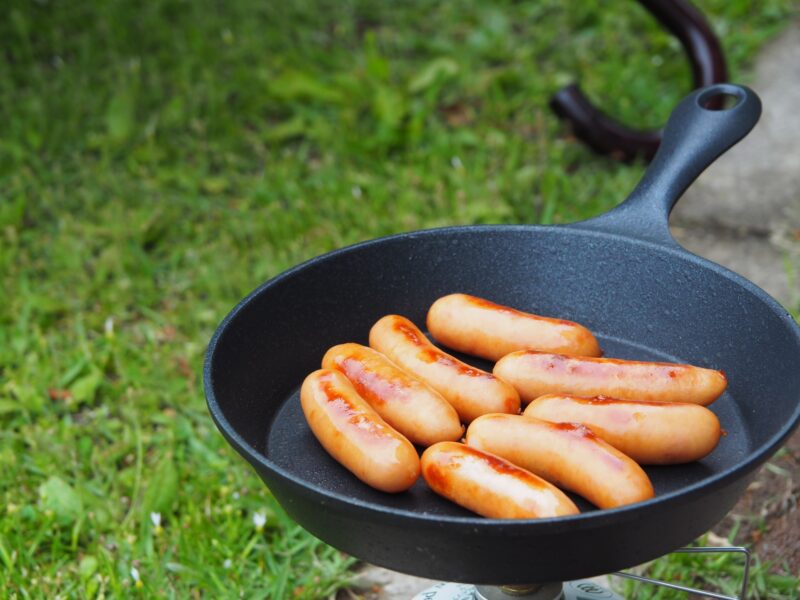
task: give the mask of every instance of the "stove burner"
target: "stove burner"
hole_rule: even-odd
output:
[[[522,598],[526,600],[559,600],[564,597],[562,593],[563,585],[559,581],[558,583],[550,583],[526,585],[502,586],[498,587],[494,586],[476,586],[475,600],[512,600],[512,598]]]
[[[463,584],[445,583],[440,583],[417,595],[413,600],[512,600],[516,599],[527,600],[625,600],[621,597],[591,580],[578,580],[565,583],[549,583],[526,586],[472,586]]]

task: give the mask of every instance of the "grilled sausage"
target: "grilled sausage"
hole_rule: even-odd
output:
[[[721,395],[727,386],[726,376],[720,371],[683,364],[632,361],[606,358],[578,357],[529,351],[522,351],[509,354],[496,363],[493,373],[516,387],[525,404],[544,394],[555,393],[571,394],[588,397],[601,395],[620,399],[674,402],[687,402],[704,405],[708,405]]]
[[[579,512],[573,502],[560,490],[537,476],[498,457],[455,442],[441,442],[430,447],[423,454],[421,460],[423,477],[434,492],[484,517],[516,519],[552,517],[575,514]]]
[[[337,371],[321,369],[313,372],[303,382],[300,395],[303,412],[313,433],[328,453],[363,482],[377,489],[387,492],[399,492],[410,488],[418,478],[420,471],[419,458],[412,444],[387,424],[357,393],[347,378]]]
[[[447,354],[432,344],[412,322],[402,316],[388,315],[379,320],[372,328],[369,335],[370,346],[385,355],[395,363],[439,392],[456,410],[463,421],[469,422],[483,414],[492,413],[518,413],[520,405],[519,395],[512,386],[489,373],[468,365]]]
[[[537,475],[559,487],[579,494],[600,508],[612,508],[645,500],[654,496],[653,486],[642,468],[631,459],[599,438],[586,427],[575,423],[551,423],[524,416],[494,414],[480,417],[468,427],[466,440],[468,445],[499,456]]]
[[[526,407],[524,415],[552,422],[577,422],[588,426],[596,435],[640,464],[655,465],[679,464],[699,460],[711,452],[718,444],[721,434],[720,424],[716,415],[705,407],[687,403],[669,403],[623,400],[601,397],[588,398],[568,395],[551,394],[539,397]]]
[[[602,352],[593,334],[586,327],[570,321],[539,316],[497,304],[477,297],[464,294],[452,294],[436,300],[430,308],[427,317],[427,328],[436,340],[446,346],[465,353],[495,361],[512,352],[522,350],[533,350],[590,356],[600,356]]]
[[[336,345],[326,353],[322,361],[322,368],[340,371],[349,379],[360,396],[391,426],[414,443],[425,446],[444,440],[459,440],[464,432],[456,411],[439,393],[402,370],[382,354],[370,348],[354,343]]]

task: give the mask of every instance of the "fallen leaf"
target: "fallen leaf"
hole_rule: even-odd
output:
[[[74,396],[71,391],[66,389],[50,388],[48,390],[48,395],[51,400],[65,400],[70,399]]]

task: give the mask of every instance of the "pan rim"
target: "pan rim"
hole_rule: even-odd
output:
[[[554,226],[532,225],[475,225],[451,226],[410,231],[371,239],[336,249],[309,259],[284,271],[262,283],[236,304],[221,321],[208,344],[203,367],[203,382],[208,409],[220,432],[252,466],[259,465],[288,484],[304,489],[340,506],[368,511],[386,522],[422,521],[432,526],[452,526],[499,530],[511,527],[515,530],[534,528],[544,532],[565,526],[589,529],[606,525],[608,521],[619,522],[620,518],[633,519],[659,506],[688,501],[730,484],[746,476],[769,458],[800,423],[800,400],[791,417],[767,440],[753,451],[739,464],[702,480],[642,502],[611,509],[596,510],[562,517],[531,519],[491,519],[478,516],[458,516],[416,512],[360,500],[299,479],[290,472],[274,463],[242,438],[225,417],[214,392],[211,368],[218,342],[238,313],[263,291],[318,263],[353,252],[361,252],[373,246],[397,241],[443,234],[524,232],[549,234],[566,229],[588,238],[614,239],[624,243],[639,245],[693,263],[694,267],[707,269],[730,280],[763,302],[791,330],[800,353],[800,328],[788,311],[766,292],[744,277],[716,263],[687,251],[677,243],[669,245],[612,232],[583,227],[583,222]]]

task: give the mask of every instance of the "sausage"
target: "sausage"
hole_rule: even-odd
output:
[[[455,442],[440,442],[427,449],[421,457],[422,475],[434,492],[480,515],[491,518],[519,519],[552,517],[575,514],[579,512],[574,503],[559,489],[533,474],[498,457]]]
[[[727,386],[726,376],[720,371],[683,364],[635,361],[606,358],[581,357],[525,351],[510,353],[497,362],[493,370],[494,374],[512,384],[519,392],[523,401],[527,403],[544,394],[555,393],[571,394],[588,397],[601,395],[620,399],[671,402],[687,402],[704,405],[708,405],[721,395]]]
[[[432,344],[412,322],[402,316],[388,315],[379,320],[372,328],[369,335],[369,343],[372,348],[382,353],[399,366],[426,383],[441,394],[455,409],[462,420],[468,423],[482,414],[493,413],[518,413],[520,406],[519,395],[512,386],[491,374],[466,364],[447,354]]]
[[[722,433],[717,415],[703,406],[681,402],[648,402],[640,400],[620,400],[600,396],[588,398],[558,394],[548,394],[530,402],[523,415],[555,423],[566,421],[584,424],[602,439],[629,456],[641,465],[675,465],[699,460],[716,448]]]
[[[654,496],[652,484],[642,468],[630,458],[602,440],[583,425],[575,423],[552,423],[525,416],[495,414],[482,416],[468,427],[466,441],[468,445],[499,456],[537,475],[559,487],[579,494],[600,508],[612,508],[645,500]]]
[[[347,378],[337,371],[322,369],[309,374],[302,384],[300,397],[303,411],[310,428],[317,439],[330,455],[367,485],[386,492],[399,492],[410,488],[418,479],[420,471],[419,458],[413,445],[405,438],[389,426],[357,393]]]
[[[336,345],[326,353],[322,361],[322,368],[340,371],[349,379],[357,392],[388,424],[415,444],[427,446],[440,441],[461,439],[464,430],[456,411],[439,393],[399,368],[382,354],[370,348],[354,343]]]
[[[512,352],[526,349],[588,356],[600,356],[602,352],[597,341],[591,332],[582,325],[569,321],[535,315],[497,304],[481,298],[459,293],[437,299],[430,308],[427,317],[427,329],[437,341],[450,348],[472,355],[495,361]]]
[[[717,445],[721,436],[720,422],[715,414],[703,406],[687,403],[669,403],[623,400],[601,397],[588,398],[575,396],[552,394],[537,398],[524,410],[524,415],[552,422],[579,422],[590,428],[596,435],[640,464],[653,465],[680,464],[698,460],[709,454]]]

